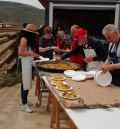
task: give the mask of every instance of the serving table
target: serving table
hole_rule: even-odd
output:
[[[42,77],[47,87],[52,95],[52,101],[51,116],[51,120],[50,127],[53,128],[55,124],[55,128],[57,129],[61,129],[60,124],[60,111],[61,107],[62,109],[65,113],[67,116],[69,120],[69,129],[119,129],[120,127],[119,121],[120,117],[120,112],[119,108],[120,104],[120,88],[115,86],[111,85],[108,87],[101,87],[97,85],[93,79],[85,80],[87,81],[78,82],[72,81],[71,78],[67,78],[67,76],[65,81],[69,84],[68,85],[72,86],[76,93],[77,91],[78,95],[79,93],[80,99],[71,100],[65,99],[60,96],[61,91],[55,89],[55,88],[51,83],[52,79],[48,76],[47,75],[48,74],[53,75],[53,74],[53,73],[48,73],[45,72],[44,74],[45,76]],[[55,75],[59,73],[54,73]],[[60,75],[64,75],[62,74],[60,74]]]

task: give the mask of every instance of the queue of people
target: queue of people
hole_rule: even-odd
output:
[[[103,29],[102,33],[109,44],[109,48],[107,52],[101,40],[94,38],[89,36],[87,30],[83,28],[76,25],[71,26],[71,34],[70,49],[68,50],[63,50],[63,48],[60,43],[64,42],[65,34],[64,30],[60,28],[56,34],[56,38],[52,33],[52,28],[49,26],[44,27],[44,33],[42,27],[42,33],[44,34],[39,37],[39,35],[37,31],[37,27],[35,24],[31,24],[27,23],[27,24],[22,30],[20,35],[19,44],[18,54],[21,60],[22,73],[21,94],[21,99],[22,101],[21,106],[21,110],[27,112],[32,112],[32,110],[28,105],[28,101],[27,97],[28,97],[29,90],[32,86],[32,63],[35,57],[36,58],[40,56],[38,55],[40,55],[46,58],[53,59],[53,53],[54,51],[59,53],[59,52],[63,53],[58,57],[56,58],[56,62],[57,61],[63,60],[69,57],[71,62],[74,63],[80,64],[82,69],[89,71],[90,70],[95,69],[103,70],[103,72],[110,71],[112,75],[112,83],[115,85],[120,86],[120,35],[119,30],[114,26],[116,25],[109,24],[103,28]],[[39,87],[38,90],[40,90]]]

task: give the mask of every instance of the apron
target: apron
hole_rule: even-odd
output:
[[[94,70],[98,70],[100,67],[101,66],[103,65],[103,61],[94,61],[87,63],[86,70],[87,71]],[[88,48],[90,49],[86,48],[88,49],[84,49],[85,56],[86,58],[89,57],[96,57],[96,53],[94,49]]]
[[[22,76],[23,88],[24,90],[28,90],[32,88],[32,66],[33,60],[34,58],[30,56],[26,57],[21,57],[22,71]]]
[[[112,44],[109,50],[109,54],[108,52],[109,57],[108,60],[109,58],[109,63],[112,64],[120,63],[118,60],[117,53],[118,44],[116,47],[116,50],[114,51],[112,51],[113,47],[113,44]],[[120,69],[113,69],[115,70],[111,70],[110,72],[112,76],[112,83],[115,85],[120,86]]]

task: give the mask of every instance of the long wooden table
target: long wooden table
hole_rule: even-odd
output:
[[[118,108],[110,108],[104,109],[100,108],[96,109],[90,109],[84,108],[86,109],[80,108],[71,108],[67,109],[61,101],[55,91],[54,93],[53,87],[51,87],[50,83],[46,77],[47,76],[44,76],[42,77],[45,82],[46,85],[53,97],[52,102],[52,111],[53,109],[51,116],[51,123],[50,125],[53,129],[54,127],[54,123],[56,129],[60,129],[60,108],[62,108],[69,119],[69,129],[120,129],[120,123],[119,125],[120,115],[120,109]]]

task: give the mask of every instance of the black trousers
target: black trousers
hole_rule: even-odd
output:
[[[115,71],[111,71],[112,77],[112,84],[113,84],[120,87],[120,70],[113,70]]]
[[[27,99],[29,90],[24,90],[23,86],[23,82],[21,85],[21,94],[22,104],[27,104]]]

